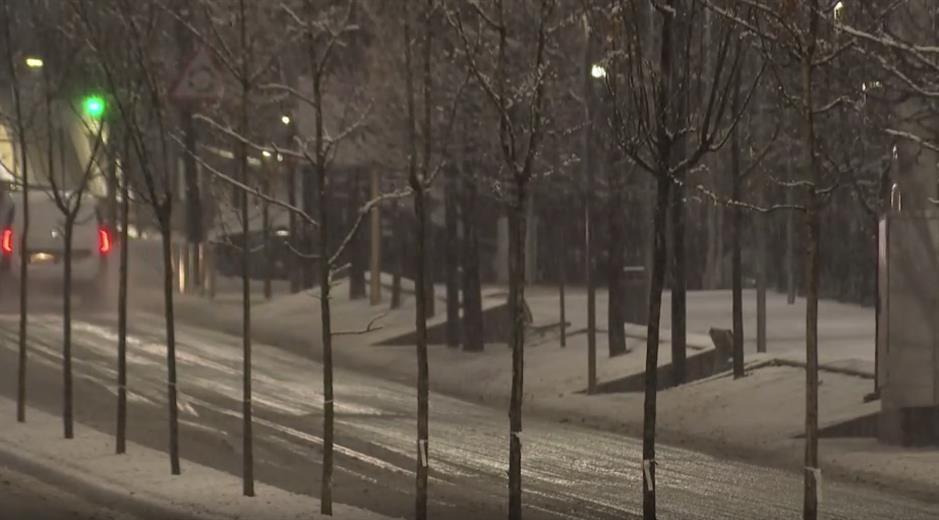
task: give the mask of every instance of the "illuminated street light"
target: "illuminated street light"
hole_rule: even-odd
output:
[[[282,123],[285,125],[289,125],[291,122],[291,118],[287,115],[283,115],[281,118]]]
[[[835,5],[833,11],[833,12],[835,19],[840,19],[841,16],[845,7],[842,1],[838,1]]]
[[[33,56],[25,58],[25,63],[28,68],[35,69],[39,69],[43,67],[44,63],[42,59],[37,57],[31,57]]]
[[[262,156],[265,158],[269,158],[272,156],[271,152],[267,150],[263,150],[262,152]]]
[[[607,73],[606,69],[602,65],[594,64],[591,69],[591,76],[597,79],[601,79],[606,77]]]

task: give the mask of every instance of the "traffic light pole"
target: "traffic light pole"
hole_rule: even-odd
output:
[[[186,222],[189,257],[186,263],[192,267],[191,274],[187,278],[187,285],[194,290],[202,287],[202,256],[204,232],[202,218],[202,209],[196,157],[197,140],[191,111],[184,107],[181,111],[181,119],[184,135],[184,143],[186,150],[183,159],[184,176],[186,199]]]

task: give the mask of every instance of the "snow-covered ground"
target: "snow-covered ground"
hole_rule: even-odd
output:
[[[0,465],[0,502],[2,506],[0,517],[12,519],[26,519],[41,518],[47,520],[139,520],[130,514],[92,503],[68,490],[49,484],[15,468]]]
[[[748,367],[764,366],[750,371],[748,377],[735,381],[726,375],[659,392],[658,430],[661,440],[797,469],[802,465],[802,442],[798,437],[804,426],[804,372],[797,366],[804,362],[804,299],[789,306],[783,294],[768,293],[768,354],[755,353],[755,293],[744,291],[744,312]],[[568,287],[566,315],[570,333],[566,348],[561,348],[557,335],[531,339],[526,349],[525,412],[566,422],[575,421],[638,436],[642,426],[642,394],[636,393],[587,396],[582,392],[586,387],[586,297],[582,288]],[[863,377],[822,370],[820,423],[823,427],[877,412],[880,403],[863,403],[863,397],[873,389],[874,314],[871,308],[823,300],[820,305],[820,355],[822,366],[849,368]],[[335,359],[340,366],[407,383],[415,381],[414,350],[406,346],[376,346],[379,342],[413,330],[413,299],[407,295],[401,308],[389,311],[387,288],[382,305],[370,306],[368,300],[349,301],[347,284],[340,282],[332,292],[333,331],[359,332],[374,318],[376,329],[368,333],[335,336]],[[823,439],[821,453],[824,468],[831,473],[925,493],[939,492],[939,451],[927,449],[910,450],[884,446],[871,439]],[[431,386],[438,391],[499,407],[507,405],[511,376],[510,351],[504,345],[492,344],[481,355],[434,344],[430,352]],[[260,341],[317,358],[321,355],[318,299],[307,293],[290,295],[281,291],[272,302],[255,299],[252,330]],[[641,372],[644,366],[644,326],[627,325],[629,354],[611,358],[606,353],[606,291],[599,290],[597,305],[598,378],[602,382]],[[694,351],[713,347],[707,333],[711,327],[730,328],[730,291],[707,291],[688,294],[688,345]],[[188,296],[179,298],[180,315],[186,320],[238,335],[241,330],[240,298],[223,290],[214,303]],[[560,322],[556,288],[531,287],[526,296],[537,326]],[[669,293],[664,294],[660,363],[670,362]],[[484,307],[504,302],[504,287],[484,288]],[[444,322],[444,287],[437,286],[438,313],[429,323],[430,327]],[[796,366],[765,366],[774,359],[786,360]],[[159,299],[149,296],[149,308],[157,310]]]
[[[48,518],[133,520],[139,517],[210,520],[247,519],[321,519],[318,499],[288,492],[259,482],[255,483],[256,497],[242,497],[242,483],[238,477],[187,461],[182,463],[182,476],[171,476],[166,454],[129,442],[126,455],[114,455],[114,437],[86,428],[81,428],[73,440],[62,439],[60,419],[34,408],[28,408],[27,423],[15,423],[15,402],[0,397],[0,498],[3,504],[0,518]],[[348,506],[334,505],[334,520],[391,520],[386,517]],[[30,516],[7,516],[19,504]],[[38,497],[48,503],[48,509],[26,502]],[[36,478],[58,483],[54,485],[38,482]],[[54,516],[60,512],[76,516]]]

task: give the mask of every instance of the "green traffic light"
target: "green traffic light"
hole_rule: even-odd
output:
[[[82,105],[84,113],[89,117],[93,119],[100,119],[103,115],[106,109],[106,103],[103,97],[95,95],[88,96],[83,99]]]

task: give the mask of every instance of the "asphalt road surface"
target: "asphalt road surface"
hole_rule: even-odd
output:
[[[641,518],[640,474],[641,442],[610,433],[527,418],[523,435],[526,520]],[[415,390],[407,386],[340,370],[336,371],[336,451],[335,500],[396,517],[412,517],[415,441]],[[254,353],[254,388],[256,476],[262,481],[291,491],[316,495],[319,489],[322,416],[321,365],[278,349],[257,344]],[[435,394],[431,400],[431,517],[457,520],[505,518],[508,419],[505,411]],[[658,449],[658,498],[661,519],[793,519],[801,517],[802,475],[718,458],[688,450],[662,446]],[[241,339],[198,327],[177,326],[182,457],[238,475],[241,467]],[[130,440],[165,451],[166,434],[164,322],[161,316],[137,313],[133,318],[129,337]],[[85,426],[113,433],[115,412],[116,328],[113,316],[86,315],[74,323],[74,357],[77,436]],[[850,520],[873,519],[939,519],[939,503],[927,503],[857,485],[825,481],[821,518]],[[61,320],[51,314],[31,316],[28,403],[57,414],[61,408]],[[0,393],[15,397],[16,315],[0,315]]]

